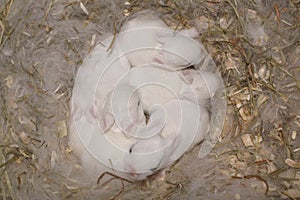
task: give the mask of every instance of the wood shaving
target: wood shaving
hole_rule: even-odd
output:
[[[299,169],[300,167],[300,162],[297,162],[289,158],[285,160],[285,163],[289,166],[293,168],[295,168]]]
[[[60,121],[57,126],[59,138],[63,138],[67,136],[67,128],[66,123],[63,119],[63,121]]]
[[[241,137],[243,143],[245,147],[249,147],[254,146],[253,140],[252,139],[252,135],[250,134],[246,134]]]
[[[23,143],[25,144],[29,144],[31,140],[30,139],[27,134],[23,131],[20,133],[20,137]]]

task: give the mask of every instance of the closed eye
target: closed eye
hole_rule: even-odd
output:
[[[156,166],[155,168],[151,168],[150,171],[155,172],[157,168]]]
[[[129,151],[130,155],[132,152],[132,148],[134,147],[130,147]]]

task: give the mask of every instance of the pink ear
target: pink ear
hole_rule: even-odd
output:
[[[136,129],[135,123],[133,123],[129,125],[124,131],[124,133],[125,135],[130,137],[133,136]]]
[[[192,84],[194,80],[194,79],[191,72],[189,71],[191,70],[182,70],[181,73],[182,76],[181,76],[185,82],[189,83],[187,84]]]
[[[95,117],[95,119],[99,117],[99,112],[96,105],[94,104],[90,107],[89,111],[90,113],[93,117],[94,119]]]
[[[152,59],[152,63],[155,64],[163,64],[163,61],[157,57],[155,57]]]
[[[114,122],[113,114],[102,111],[104,110],[99,110],[99,108],[94,104],[90,107],[89,111],[92,117],[92,119],[89,118],[88,121],[93,124],[98,122],[103,132],[104,133],[105,133],[110,129]]]
[[[192,27],[194,28],[186,29],[184,29],[179,32],[187,36],[192,38],[196,38],[199,37],[199,34],[196,28]]]
[[[114,119],[112,114],[110,113],[103,113],[98,119],[98,121],[103,132],[104,133],[106,133],[111,127],[114,123]]]

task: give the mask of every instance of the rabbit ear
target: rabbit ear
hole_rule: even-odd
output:
[[[89,111],[92,117],[92,123],[95,123],[95,121],[100,125],[100,129],[101,127],[103,133],[106,133],[111,127],[114,124],[115,120],[112,114],[108,112],[106,112],[101,108],[98,106],[94,104],[90,107]]]
[[[112,114],[107,112],[105,113],[103,113],[97,118],[101,128],[103,132],[104,133],[105,133],[111,128],[114,123],[114,118]]]
[[[161,56],[156,56],[152,59],[152,63],[150,64],[159,65],[163,65],[165,63],[165,59]]]
[[[194,78],[193,75],[190,70],[186,69],[188,70],[182,70],[180,71],[180,75],[183,80],[190,85],[191,84],[194,82]]]
[[[131,137],[133,136],[137,128],[136,127],[135,123],[133,123],[135,122],[131,123],[128,127],[123,130],[123,132],[126,136]]]

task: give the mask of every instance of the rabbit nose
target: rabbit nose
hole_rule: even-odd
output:
[[[130,173],[129,174],[132,179],[137,179],[138,178],[138,174],[134,172],[132,172]]]
[[[163,63],[159,58],[155,57],[153,58],[153,62],[161,64],[163,64]]]
[[[137,174],[135,168],[131,165],[129,165],[128,168],[128,173],[131,178],[136,179],[138,176],[138,172]]]

